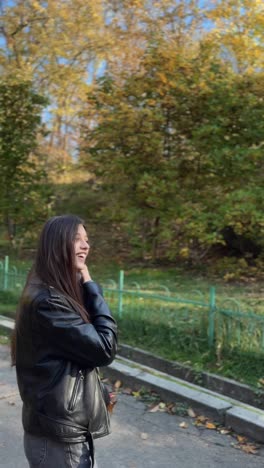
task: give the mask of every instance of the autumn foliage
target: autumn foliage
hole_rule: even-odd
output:
[[[264,248],[263,239],[264,228],[263,151],[264,134],[263,121],[263,29],[263,2],[259,0],[196,1],[156,0],[64,1],[17,0],[8,6],[2,3],[0,64],[4,80],[15,74],[18,82],[30,81],[39,94],[48,97],[50,104],[43,116],[47,132],[37,140],[40,153],[46,155],[45,167],[50,181],[68,180],[64,200],[75,178],[77,165],[82,168],[84,178],[93,178],[97,191],[92,194],[92,202],[99,205],[94,220],[81,202],[81,214],[95,221],[116,226],[126,240],[128,249],[133,258],[198,263],[232,255],[243,260],[243,269],[251,268],[253,273],[261,269]],[[83,184],[75,193],[76,207],[83,198]],[[53,210],[61,209],[61,205],[57,203],[55,186]],[[87,207],[91,198],[91,189],[87,187]]]

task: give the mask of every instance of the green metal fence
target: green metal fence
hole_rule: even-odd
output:
[[[0,290],[7,291],[17,290],[18,292],[22,291],[25,283],[27,272],[25,271],[18,271],[17,267],[10,265],[8,256],[5,256],[4,260],[0,262]]]
[[[219,306],[216,296],[215,288],[211,286],[206,295],[198,290],[188,291],[188,297],[182,297],[176,292],[171,291],[165,286],[161,285],[153,290],[147,285],[142,286],[136,282],[124,285],[124,272],[120,270],[118,282],[110,279],[103,283],[105,297],[119,323],[121,341],[136,339],[137,344],[146,343],[154,348],[157,344],[161,347],[165,342],[176,349],[183,349],[194,350],[203,352],[214,346],[231,349],[238,349],[245,352],[252,351],[257,354],[264,353],[264,315],[242,312],[239,307],[239,303],[233,299],[228,299]],[[10,291],[14,290],[21,291],[25,283],[26,273],[17,271],[16,267],[10,267],[7,256],[4,261],[0,262],[0,290]]]
[[[133,282],[125,288],[120,288],[120,284],[106,284],[104,288],[105,296],[113,311],[122,326],[123,337],[134,337],[150,344],[153,336],[153,344],[158,343],[160,347],[165,340],[176,348],[194,350],[203,352],[214,346],[223,349],[236,349],[247,352],[264,353],[264,315],[241,312],[237,301],[233,299],[227,299],[218,307],[215,287],[211,286],[207,295],[198,290],[188,291],[192,298],[181,297],[175,292],[170,291],[166,286],[160,286],[159,292],[140,287],[138,283]]]

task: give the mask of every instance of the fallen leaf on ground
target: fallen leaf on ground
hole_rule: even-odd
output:
[[[247,442],[247,438],[243,436],[237,435],[237,439],[240,444],[243,444]]]
[[[257,452],[257,447],[252,444],[244,444],[246,445],[241,445],[241,449],[246,453],[251,454],[256,454]]]
[[[227,435],[225,434],[230,434],[230,430],[226,429],[220,429],[219,433],[220,431],[220,434]]]
[[[243,451],[248,454],[257,454],[258,447],[252,444],[232,444],[234,447],[235,448]]]
[[[189,417],[194,418],[196,417],[196,415],[192,409],[193,408],[188,408],[187,412]]]
[[[133,394],[132,395],[137,398],[140,397],[140,392],[139,391],[135,391],[131,393]]]
[[[160,407],[159,409],[159,405],[160,404],[156,405],[149,409],[149,412],[154,412],[152,413],[159,411]]]
[[[202,415],[199,416],[197,416],[196,421],[197,422],[203,424],[209,419]]]
[[[188,424],[185,422],[183,422],[179,424],[179,427],[184,428],[188,428]]]
[[[166,411],[170,414],[175,414],[176,410],[175,404],[173,403],[169,403],[171,404],[166,405]]]
[[[216,425],[210,422],[206,422],[205,425],[206,428],[209,429],[216,429]]]

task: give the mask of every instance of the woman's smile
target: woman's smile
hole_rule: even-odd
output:
[[[79,225],[78,230],[76,234],[74,245],[74,248],[76,260],[75,265],[78,270],[82,269],[88,255],[90,247],[89,244],[88,240],[87,233],[83,225]]]

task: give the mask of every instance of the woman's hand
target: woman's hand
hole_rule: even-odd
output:
[[[81,269],[79,269],[79,273],[81,274],[81,279],[83,283],[87,282],[88,281],[92,281],[88,268],[86,264],[85,263]]]

